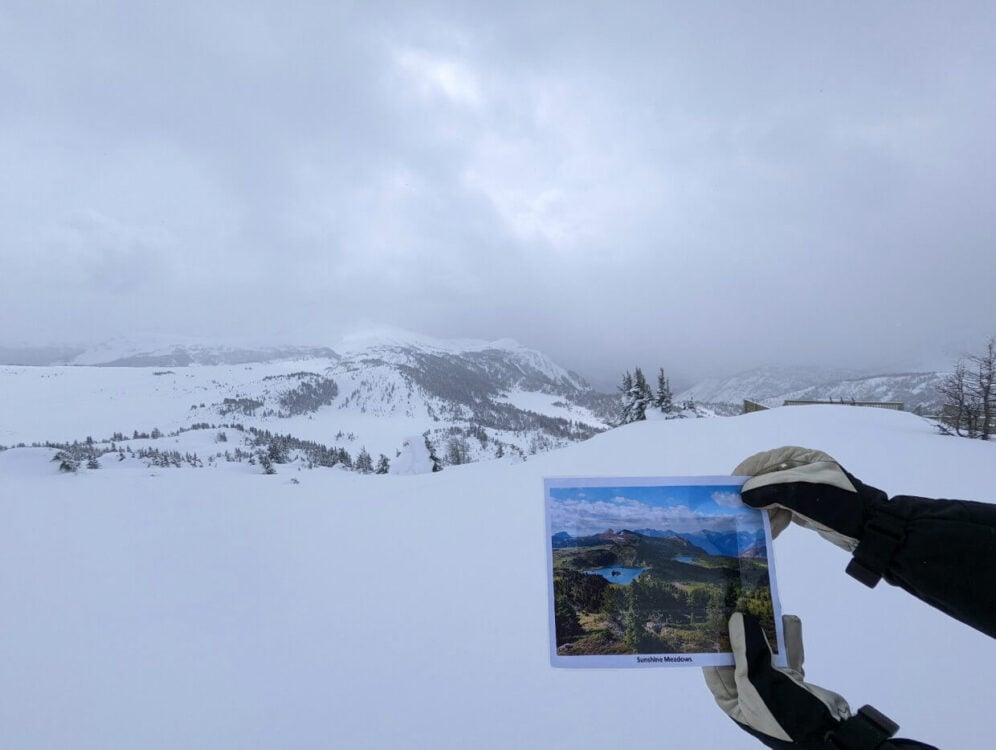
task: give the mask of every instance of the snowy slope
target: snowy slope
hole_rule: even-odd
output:
[[[605,418],[614,398],[594,392],[584,380],[543,356],[512,341],[445,341],[392,330],[345,341],[342,354],[325,349],[239,349],[195,343],[149,350],[124,341],[93,349],[80,358],[93,366],[34,367],[0,366],[0,446],[20,443],[81,441],[89,436],[100,442],[117,432],[127,436],[157,428],[167,434],[196,425],[238,424],[350,451],[394,456],[408,437],[428,432],[443,459],[454,442],[462,461],[491,458],[509,453],[529,454],[581,440],[607,427]],[[303,387],[324,390],[325,397],[296,408],[287,406],[288,394]]]
[[[705,379],[694,386],[676,395],[676,400],[681,401],[690,399],[697,402],[712,403],[732,403],[741,404],[744,399],[760,401],[779,397],[783,394],[825,383],[838,381],[843,379],[856,377],[860,374],[849,370],[831,370],[813,367],[784,367],[768,366],[753,369],[727,377]]]
[[[835,454],[855,475],[890,492],[996,499],[995,445],[941,436],[915,416],[872,409],[778,409],[736,418],[642,422],[512,465],[499,460],[415,476],[362,476],[330,470],[278,476],[198,470],[152,472],[141,466],[61,475],[51,469],[45,449],[17,449],[0,453],[0,748],[315,748],[591,748],[612,746],[745,749],[759,747],[716,708],[698,670],[554,670],[549,666],[543,476],[723,474],[752,452],[788,442],[816,446]],[[945,747],[988,749],[992,742],[987,720],[996,649],[993,642],[884,584],[870,591],[843,574],[847,555],[810,533],[792,528],[775,542],[783,606],[805,618],[808,678],[845,694],[855,707],[868,701],[903,724],[902,733]]]
[[[919,409],[920,413],[934,415],[941,413],[944,399],[939,390],[946,373],[934,372],[881,375],[852,379],[812,387],[784,394],[781,399],[865,401],[884,401],[903,402],[907,411]],[[772,405],[780,405],[781,401],[773,400]]]

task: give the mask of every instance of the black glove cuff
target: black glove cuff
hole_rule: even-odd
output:
[[[840,750],[874,750],[878,748],[898,731],[899,725],[871,706],[867,705],[859,709],[856,715],[841,723],[828,737],[828,746]]]
[[[889,513],[881,508],[865,525],[861,541],[855,550],[851,561],[846,568],[846,572],[870,588],[875,587],[886,571],[896,551],[905,540],[907,519]]]

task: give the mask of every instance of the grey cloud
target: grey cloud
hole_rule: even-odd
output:
[[[818,363],[880,368],[931,365],[995,332],[993,222],[988,203],[994,184],[992,7],[982,2],[951,9],[902,3],[783,7],[576,3],[569,13],[556,4],[346,3],[297,6],[225,2],[203,5],[8,3],[0,13],[0,154],[6,178],[0,185],[0,339],[33,337],[43,344],[68,326],[89,339],[152,328],[222,337],[245,333],[319,343],[361,321],[397,324],[443,336],[515,337],[598,379],[639,363],[689,377],[768,363]]]

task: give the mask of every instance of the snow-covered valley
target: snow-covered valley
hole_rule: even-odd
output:
[[[191,465],[206,466],[240,462],[273,444],[270,436],[288,436],[277,460],[291,469],[332,463],[314,451],[337,451],[337,463],[351,468],[362,452],[389,465],[416,438],[437,452],[441,464],[460,464],[483,459],[526,456],[588,438],[607,427],[615,397],[597,393],[580,378],[541,355],[510,341],[443,341],[407,334],[350,341],[338,351],[323,349],[270,350],[270,354],[220,347],[167,347],[157,350],[101,347],[78,356],[86,365],[0,366],[0,446],[87,443],[77,457],[96,456],[101,465],[133,459],[135,451],[173,451],[192,456]],[[145,436],[164,436],[153,443],[130,442]],[[211,435],[192,435],[193,431],[209,431]]]

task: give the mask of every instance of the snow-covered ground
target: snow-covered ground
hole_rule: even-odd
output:
[[[556,670],[549,666],[543,478],[548,476],[724,474],[754,451],[789,443],[822,447],[864,481],[891,492],[995,500],[996,445],[939,436],[928,423],[909,414],[857,408],[782,408],[735,418],[640,422],[517,464],[499,460],[413,476],[364,476],[332,470],[266,475],[236,471],[152,470],[139,463],[70,475],[57,473],[46,448],[0,451],[0,748],[209,748],[213,750],[257,748],[596,748],[600,747],[759,748],[716,708],[698,670]],[[855,707],[869,702],[902,724],[901,733],[945,747],[991,748],[990,710],[995,643],[886,584],[870,591],[845,575],[846,554],[803,529],[789,529],[775,544],[783,607],[804,619],[809,679],[844,694]],[[72,434],[123,428],[87,422],[64,424]],[[39,420],[53,419],[43,404],[34,411]]]
[[[346,450],[354,457],[364,448],[373,456],[395,457],[408,437],[430,432],[438,453],[445,458],[448,441],[462,434],[464,460],[482,460],[510,451],[532,453],[576,440],[605,427],[603,418],[565,396],[591,393],[579,378],[539,354],[510,341],[442,341],[409,334],[408,348],[397,348],[396,340],[386,334],[348,341],[344,355],[241,363],[180,366],[0,366],[0,447],[47,442],[106,441],[116,434],[126,437],[158,429],[166,435],[192,426],[238,424]],[[487,400],[478,392],[445,389],[472,371],[479,390],[490,375],[505,382],[504,387],[494,386],[494,402],[552,418],[546,425],[519,412],[478,420],[473,410]],[[303,385],[326,388],[327,399],[290,411],[281,405],[281,398]],[[220,359],[226,350],[197,350],[209,358]],[[484,359],[472,361],[459,359],[459,354],[477,353]],[[567,421],[581,425],[573,435],[568,431]],[[138,349],[140,357],[159,356]],[[112,354],[130,351],[119,347]]]

